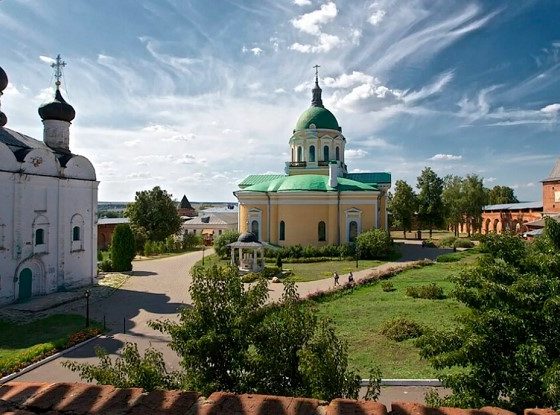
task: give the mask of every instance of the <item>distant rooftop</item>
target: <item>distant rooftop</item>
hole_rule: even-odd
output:
[[[201,213],[205,214],[206,213],[236,213],[239,211],[239,207],[237,203],[228,203],[226,206],[212,207],[201,210]]]
[[[557,159],[557,160],[549,175],[546,179],[543,180],[543,182],[552,181],[560,181],[560,159]]]
[[[507,210],[512,211],[528,209],[543,209],[543,204],[541,200],[537,202],[524,202],[508,204],[503,204],[487,205],[483,207],[483,211],[498,211]]]
[[[128,223],[130,222],[129,218],[101,218],[99,219],[98,220],[98,225],[118,224]]]

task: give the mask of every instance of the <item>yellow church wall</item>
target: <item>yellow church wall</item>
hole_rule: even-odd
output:
[[[318,225],[321,220],[327,224],[329,220],[329,205],[278,205],[278,221],[275,226],[278,227],[281,220],[285,222],[285,241],[278,241],[279,244],[288,246],[297,244],[306,245],[321,245],[329,243],[328,241],[318,242]],[[327,238],[331,235],[330,229],[327,229]]]

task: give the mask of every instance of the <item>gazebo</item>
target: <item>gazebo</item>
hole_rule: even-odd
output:
[[[239,236],[237,241],[227,245],[231,248],[231,266],[238,266],[239,271],[252,272],[259,272],[263,270],[264,266],[264,246],[253,233],[244,233]],[[236,248],[238,251],[238,255],[235,254]]]

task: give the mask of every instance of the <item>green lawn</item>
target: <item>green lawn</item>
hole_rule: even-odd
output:
[[[327,261],[311,263],[283,263],[283,270],[290,270],[295,274],[289,278],[297,282],[312,281],[332,277],[334,271],[336,270],[340,275],[345,274],[351,271],[356,272],[354,271],[375,267],[384,263],[386,261],[370,260],[359,260],[357,269],[355,261],[339,260],[334,261]],[[205,258],[205,267],[210,267],[214,265],[227,265],[231,262],[228,260],[221,260],[215,255],[211,255]],[[275,266],[275,262],[270,262],[266,266]],[[198,261],[196,265],[202,265],[202,261]]]
[[[8,374],[38,359],[66,346],[71,336],[83,330],[85,326],[85,318],[77,315],[55,315],[26,324],[18,324],[0,320],[0,363],[0,376]],[[87,336],[79,335],[82,341],[87,337],[91,337],[92,332]],[[98,329],[98,326],[92,326]]]
[[[352,292],[347,292],[336,297],[327,298],[317,304],[320,314],[332,319],[340,337],[348,341],[350,364],[364,377],[368,375],[369,368],[374,363],[380,365],[383,378],[433,378],[437,374],[426,361],[421,360],[412,339],[399,343],[388,339],[379,333],[379,328],[384,321],[400,316],[406,316],[429,327],[441,329],[453,327],[455,318],[465,308],[455,300],[448,298],[440,300],[415,299],[405,296],[406,286],[435,283],[444,288],[446,295],[452,290],[452,283],[447,279],[474,261],[477,255],[467,255],[460,262],[436,264],[417,269],[408,270],[390,279],[396,290],[391,292],[383,292],[380,284],[357,288]]]
[[[454,236],[454,233],[452,231],[444,230],[432,230],[432,239],[437,240],[442,239],[446,237]],[[392,238],[399,239],[403,238],[403,231],[391,231],[390,234]],[[412,232],[406,232],[406,239],[417,239],[417,230],[413,230]],[[429,229],[421,230],[422,235],[422,239],[429,239],[429,231]],[[467,233],[460,233],[459,236],[462,237],[467,237]]]

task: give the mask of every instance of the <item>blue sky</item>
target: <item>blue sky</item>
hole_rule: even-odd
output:
[[[39,138],[43,135],[37,107],[51,98],[54,82],[48,62],[60,52],[67,63],[62,91],[78,112],[71,130],[71,149],[92,159],[100,181],[99,200],[132,200],[136,191],[160,185],[179,199],[184,193],[192,200],[234,200],[232,193],[246,174],[281,172],[288,157],[288,140],[299,114],[309,107],[314,64],[319,64],[324,103],[336,115],[347,139],[346,161],[351,171],[390,171],[394,180],[403,179],[414,185],[423,166],[431,166],[439,175],[475,173],[485,178],[487,187],[498,184],[512,186],[521,200],[541,200],[540,180],[546,177],[560,153],[560,1],[525,1],[377,0],[254,0],[151,0],[4,0],[0,2],[0,44],[4,45],[0,65],[7,71],[11,83],[2,98],[2,110],[8,115],[8,127]]]

